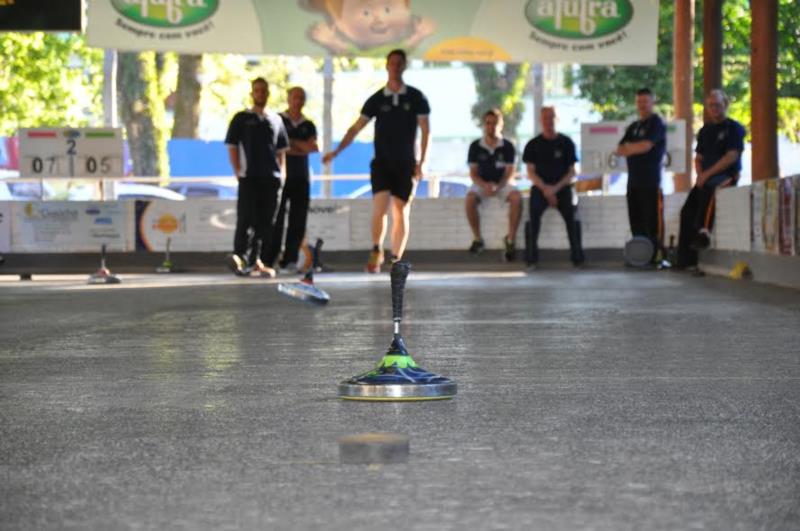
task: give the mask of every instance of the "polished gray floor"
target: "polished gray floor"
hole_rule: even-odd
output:
[[[423,367],[457,379],[460,395],[453,401],[421,403],[355,403],[335,397],[337,381],[373,366],[389,343],[390,310],[387,278],[344,273],[318,279],[334,298],[327,308],[312,307],[283,298],[271,282],[210,275],[164,277],[128,275],[118,287],[87,287],[83,277],[53,277],[25,283],[9,278],[0,281],[0,519],[1,529],[592,529],[601,530],[720,529],[800,529],[800,292],[761,285],[667,273],[591,269],[582,271],[552,269],[526,276],[512,272],[414,273],[409,281],[406,342]],[[412,451],[407,465],[339,465],[337,437],[371,430],[408,434]]]

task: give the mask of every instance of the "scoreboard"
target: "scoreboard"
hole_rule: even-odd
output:
[[[19,130],[20,176],[41,178],[54,177],[70,177],[91,178],[118,177],[124,175],[123,162],[123,147],[122,130],[118,128],[34,128]]]

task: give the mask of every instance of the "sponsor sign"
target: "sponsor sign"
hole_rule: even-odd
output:
[[[37,128],[37,129],[19,129],[20,177],[62,177],[99,178],[123,175],[123,142],[121,128]]]
[[[310,205],[307,229],[307,240],[312,245],[317,238],[322,238],[324,242],[324,250],[349,250],[351,234],[350,229],[351,215],[350,217],[351,208],[349,202],[343,201],[320,199],[322,200],[312,200]]]
[[[594,123],[581,123],[581,174],[605,174],[627,172],[626,158],[616,156],[614,153],[630,122],[618,121],[609,121]],[[685,148],[686,132],[684,119],[667,122],[666,154],[664,160],[664,170],[676,173],[682,173],[686,171],[686,152]]]
[[[236,202],[213,199],[196,199],[184,201],[155,200],[154,201],[135,201],[136,249],[142,251],[165,251],[167,238],[171,239],[170,251],[224,251],[231,250],[233,245],[233,236],[236,224]]]
[[[761,220],[764,252],[775,254],[779,254],[779,220],[780,208],[778,179],[771,179],[764,182],[763,210]]]
[[[128,202],[90,202],[51,201],[46,202],[11,202],[11,252],[97,252],[102,244],[106,244],[109,251],[125,251],[132,250],[132,234]]]
[[[232,250],[237,217],[235,201],[222,201],[215,199],[193,199],[184,201],[135,201],[136,249],[142,251],[165,251],[167,238],[171,238],[171,251],[228,251]],[[325,241],[324,250],[347,250],[350,246],[350,206],[346,201],[328,200],[313,200],[310,207],[307,228],[308,242],[313,243],[319,237]]]
[[[222,52],[287,55],[383,57],[392,48],[404,48],[411,56],[431,61],[508,62],[534,61],[591,64],[656,64],[659,0],[380,0],[145,0],[90,0],[87,32],[90,45],[109,48],[190,52]]]
[[[7,253],[11,251],[11,232],[10,228],[11,222],[11,202],[0,202],[0,253]]]
[[[796,217],[795,210],[796,205],[794,183],[792,178],[786,178],[778,180],[779,202],[779,222],[778,247],[781,255],[791,256],[796,254],[795,243],[795,235],[796,231],[795,218]]]

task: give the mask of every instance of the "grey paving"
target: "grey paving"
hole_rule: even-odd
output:
[[[342,274],[318,279],[334,299],[322,309],[282,298],[273,283],[212,275],[175,277],[124,276],[121,287],[83,287],[83,276],[0,282],[0,529],[650,529],[800,529],[800,292],[730,280],[651,272],[553,269],[526,276],[512,272],[412,275],[409,284],[406,341],[422,366],[457,379],[460,387],[457,400],[431,403],[352,403],[336,399],[336,382],[372,366],[389,343],[388,279]],[[338,437],[368,431],[403,433],[412,439],[408,464],[376,466],[338,464]]]

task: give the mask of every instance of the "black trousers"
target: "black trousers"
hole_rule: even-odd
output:
[[[284,227],[286,219],[286,213],[288,208],[288,225],[286,226],[285,243],[281,265],[298,262],[299,249],[305,235],[307,223],[308,210],[310,202],[310,184],[309,179],[289,177],[285,182],[272,235],[269,258],[268,266],[272,264],[278,256],[284,243]]]
[[[572,189],[567,187],[560,190],[557,194],[557,208],[565,222],[570,248],[571,261],[576,264],[582,263],[585,259],[581,241],[581,227],[577,209],[573,202]],[[538,262],[538,238],[540,231],[542,215],[549,205],[544,195],[537,187],[532,187],[529,205],[529,212],[530,218],[528,236],[527,255],[526,259],[529,264],[534,264]]]
[[[680,217],[680,228],[678,246],[678,267],[690,267],[698,265],[698,251],[692,248],[692,241],[701,229],[705,228],[710,231],[713,229],[714,215],[714,198],[715,190],[721,185],[731,180],[729,175],[718,175],[708,179],[702,187],[693,186],[681,210]]]
[[[626,194],[630,229],[633,236],[645,236],[653,243],[653,249],[657,251],[661,247],[662,235],[662,224],[661,191],[659,187],[629,187]]]
[[[251,177],[239,178],[237,205],[237,220],[234,238],[234,253],[246,258],[250,249],[250,255],[247,263],[254,263],[257,255],[266,263],[265,258],[269,257],[273,220],[278,201],[278,195],[281,184],[279,179],[272,177],[255,178]],[[253,229],[253,241],[249,242],[248,233],[249,229]]]

